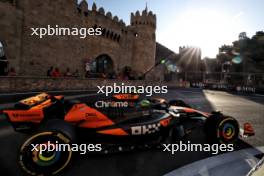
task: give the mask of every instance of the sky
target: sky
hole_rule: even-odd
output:
[[[111,11],[113,15],[115,15],[124,20],[128,26],[130,23],[130,13],[144,10],[147,4],[149,10],[153,11],[157,16],[157,41],[177,53],[179,46],[194,46],[202,48],[202,57],[206,57],[215,58],[218,52],[219,47],[224,44],[232,44],[233,41],[237,40],[240,32],[246,32],[249,37],[255,34],[255,32],[264,30],[264,0],[93,0],[88,0],[89,7],[91,10],[92,3],[96,1],[97,7],[103,7],[107,11]]]

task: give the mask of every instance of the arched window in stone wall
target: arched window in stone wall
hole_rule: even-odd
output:
[[[114,42],[117,38],[117,34],[115,34],[113,38]]]
[[[102,30],[102,36],[105,36],[106,32],[106,29],[104,27]]]
[[[79,8],[77,8],[78,13],[81,14],[81,9]]]
[[[7,73],[7,68],[8,64],[4,48],[4,44],[1,40],[0,43],[0,76],[5,76]]]
[[[119,35],[118,34],[117,41],[120,42],[120,40],[121,36]]]
[[[102,28],[102,35],[100,36],[105,37],[114,41],[119,42],[120,40],[121,35],[120,37],[120,35],[112,31],[107,29],[108,28],[103,28],[100,26],[98,27]],[[123,29],[121,30],[125,33],[126,33],[128,32],[123,30]],[[94,27],[97,25],[93,26]]]
[[[109,34],[110,32],[111,31],[107,30],[106,35],[107,39],[109,36]]]
[[[4,50],[4,46],[2,42],[0,40],[0,58],[4,56],[5,54]]]

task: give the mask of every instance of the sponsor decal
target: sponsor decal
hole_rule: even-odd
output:
[[[160,123],[157,123],[153,124],[145,125],[141,126],[137,126],[131,127],[131,134],[134,135],[142,135],[151,134],[156,132],[160,130],[161,123],[160,125]]]

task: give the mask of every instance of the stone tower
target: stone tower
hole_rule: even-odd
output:
[[[134,14],[135,13],[131,13],[131,27],[134,34],[133,53],[132,68],[137,72],[143,74],[147,71],[151,69],[155,64],[156,39],[156,15],[154,15],[152,11],[148,12],[147,6],[146,8],[142,13],[141,15],[139,11],[138,11]]]

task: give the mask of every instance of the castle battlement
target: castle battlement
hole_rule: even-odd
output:
[[[88,16],[92,14],[99,15],[101,15],[121,26],[126,27],[128,27],[127,26],[123,20],[118,18],[118,16],[114,16],[111,12],[106,12],[104,8],[102,7],[98,8],[95,2],[92,5],[92,7],[90,11],[89,9],[89,5],[87,1],[85,0],[83,0],[78,4],[77,0],[72,0],[78,12],[82,15],[87,17]],[[134,12],[136,13],[131,13],[131,17],[130,24],[131,26],[144,25],[149,25],[155,28],[156,28],[156,16],[152,11],[148,11],[147,6],[146,9],[141,12],[139,11]],[[16,0],[0,0],[0,2],[6,2],[11,4],[14,6],[19,6],[20,2]]]
[[[131,13],[131,24],[132,26],[143,25],[149,25],[155,28],[156,28],[156,16],[152,11],[148,11],[147,6],[146,9],[141,12],[143,13],[141,13],[138,11],[135,12],[137,13]]]
[[[97,7],[96,3],[93,3],[92,8],[93,9],[89,10],[87,1],[86,0],[82,0],[78,5],[77,8],[78,12],[82,13],[85,16],[87,16],[91,14],[100,15],[101,15],[107,18],[108,19],[113,21],[119,25],[123,26],[127,26],[126,25],[123,20],[118,18],[117,16],[113,16],[111,12],[105,12],[105,9],[103,7],[97,8]]]

